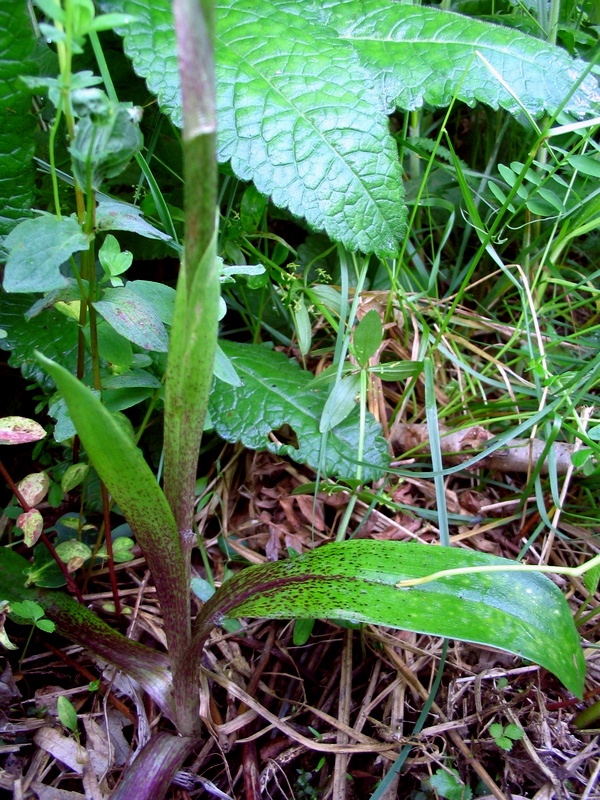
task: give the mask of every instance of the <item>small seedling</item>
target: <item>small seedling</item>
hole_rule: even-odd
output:
[[[524,735],[524,730],[518,726],[513,724],[509,724],[504,728],[500,723],[495,723],[490,726],[489,731],[496,744],[501,748],[507,752],[511,751],[515,742],[520,740]]]
[[[29,624],[32,626],[19,663],[19,670],[25,656],[35,628],[42,630],[43,632],[50,633],[54,632],[56,626],[54,622],[46,618],[44,610],[38,603],[29,600],[23,601],[15,601],[10,604],[10,610],[11,618],[16,622],[22,624]]]
[[[57,710],[59,719],[62,725],[68,730],[77,736],[78,730],[77,717],[77,713],[71,701],[64,695],[59,695],[57,702]]]
[[[66,729],[72,733],[78,746],[80,745],[80,736],[78,726],[77,713],[71,701],[64,695],[59,695],[57,702],[57,711],[60,722]]]
[[[460,779],[458,773],[455,769],[438,769],[431,778],[429,782],[431,785],[440,796],[449,800],[471,800],[473,793],[469,786],[465,786]]]

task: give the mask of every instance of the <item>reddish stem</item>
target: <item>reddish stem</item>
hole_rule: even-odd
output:
[[[108,492],[103,482],[101,482],[101,494],[103,511],[104,527],[104,531],[108,560],[108,567],[111,586],[115,608],[115,614],[121,615],[121,608],[113,556],[113,548],[110,518],[110,506]]]
[[[46,546],[61,570],[66,580],[68,589],[76,596],[79,602],[84,603],[83,597],[80,591],[64,563],[58,555],[54,547],[45,534],[42,532],[40,539]],[[23,496],[0,460],[0,472],[6,481],[17,500],[25,513],[29,512],[32,509]]]

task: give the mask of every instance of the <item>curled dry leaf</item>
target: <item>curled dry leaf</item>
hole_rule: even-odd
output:
[[[37,441],[45,437],[47,433],[40,424],[35,421],[28,418],[17,416],[8,416],[0,419],[0,444],[20,444]]]

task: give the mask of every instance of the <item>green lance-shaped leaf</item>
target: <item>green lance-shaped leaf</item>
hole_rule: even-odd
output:
[[[6,236],[19,220],[29,215],[33,199],[35,172],[32,159],[35,147],[36,120],[31,111],[31,98],[20,83],[19,76],[35,72],[31,59],[35,48],[35,38],[27,7],[21,0],[4,0],[0,5],[0,118],[2,122],[0,129],[0,236]]]
[[[58,632],[72,641],[85,647],[105,660],[123,670],[140,683],[171,720],[174,716],[171,694],[171,677],[166,656],[126,637],[114,629],[88,609],[63,592],[44,590],[38,587],[25,585],[26,575],[30,568],[29,562],[10,548],[2,547],[0,551],[0,593],[9,603],[30,601],[40,605],[49,619],[56,623]]]
[[[539,664],[552,672],[577,696],[582,697],[585,664],[579,639],[568,604],[554,583],[539,573],[505,572],[457,575],[409,589],[396,588],[398,582],[444,569],[468,566],[514,564],[506,559],[456,548],[384,541],[353,540],[324,546],[297,558],[249,568],[225,583],[204,607],[199,620],[199,632],[191,646],[193,652],[211,626],[230,616],[278,618],[330,618],[377,624],[493,646]]]
[[[163,615],[170,655],[174,664],[179,659],[189,639],[189,595],[187,577],[176,524],[166,499],[146,461],[126,430],[91,391],[66,370],[38,353],[38,360],[57,385],[66,402],[69,413],[90,460],[129,523],[144,554],[155,584]]]

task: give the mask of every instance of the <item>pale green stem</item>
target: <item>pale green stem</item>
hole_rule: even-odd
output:
[[[438,571],[424,577],[403,580],[396,584],[396,588],[407,588],[428,583],[437,580],[458,575],[466,575],[493,572],[532,572],[564,575],[570,577],[580,577],[595,568],[600,568],[600,554],[589,561],[577,567],[556,567],[544,565],[529,565],[515,564],[466,567]]]

